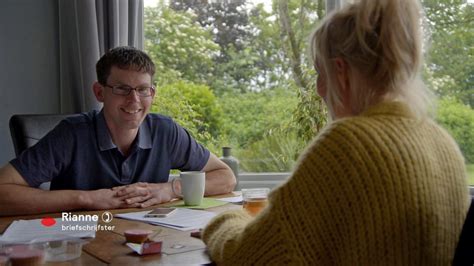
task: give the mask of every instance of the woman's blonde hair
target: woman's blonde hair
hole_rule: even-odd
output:
[[[327,88],[327,106],[333,114],[334,109],[342,104],[340,92],[335,73],[335,58],[341,58],[348,64],[348,76],[351,86],[350,97],[352,113],[359,114],[372,105],[386,98],[406,102],[416,116],[425,116],[430,106],[432,97],[420,77],[420,71],[423,63],[421,21],[422,15],[419,0],[360,0],[328,15],[312,35],[310,46],[311,55],[315,69],[317,61],[321,72],[326,76]]]

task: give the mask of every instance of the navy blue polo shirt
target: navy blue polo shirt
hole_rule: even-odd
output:
[[[160,183],[168,181],[170,169],[178,169],[183,171],[200,170],[204,167],[210,157],[210,152],[192,138],[187,131],[174,122],[171,118],[156,114],[148,114],[140,126],[137,136],[131,147],[129,156],[124,157],[112,140],[104,117],[103,112],[92,111],[67,118],[60,123],[34,146],[26,150],[10,162],[30,186],[37,187],[42,183],[51,181],[51,189],[72,189],[89,190],[106,188],[138,182]]]

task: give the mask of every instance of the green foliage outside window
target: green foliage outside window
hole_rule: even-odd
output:
[[[159,6],[155,8],[145,8],[145,49],[149,54],[153,60],[156,66],[156,82],[159,84],[167,84],[182,80],[205,84],[212,72],[214,67],[213,57],[218,54],[219,46],[212,41],[212,37],[210,31],[201,27],[194,19],[195,15],[190,12],[183,13],[177,12],[165,6]]]
[[[223,109],[224,114],[223,119],[222,134],[229,135],[238,146],[244,148],[261,139],[271,130],[273,131],[290,127],[292,122],[291,112],[295,109],[297,103],[297,99],[294,92],[283,89],[276,89],[276,90],[257,92],[250,92],[242,94],[225,94],[220,99]]]
[[[325,13],[324,0],[305,1],[293,0],[273,0],[270,11],[264,4],[254,4],[250,1],[215,1],[172,0],[160,2],[157,7],[145,7],[145,49],[151,56],[157,67],[155,78],[158,88],[152,111],[169,115],[184,127],[199,141],[213,152],[220,155],[222,146],[231,146],[244,171],[255,172],[290,171],[304,148],[325,124],[327,115],[322,99],[317,95],[315,86],[316,76],[307,53],[307,38]],[[425,27],[431,34],[431,45],[424,47],[428,55],[423,74],[427,84],[440,98],[437,120],[454,136],[471,167],[474,159],[474,123],[472,118],[474,99],[474,5],[461,0],[422,0],[427,20]]]
[[[437,86],[433,88],[438,95],[442,97],[448,96],[453,97],[473,108],[474,106],[474,4],[468,4],[461,0],[425,0],[423,3],[425,10],[431,35],[431,41],[428,49],[427,68],[433,79],[431,82],[441,82],[443,86]]]
[[[437,117],[437,121],[446,128],[456,141],[460,147],[467,162],[472,164],[474,161],[474,110],[454,99],[446,97],[439,102]]]
[[[181,81],[157,87],[156,92],[155,99],[152,106],[151,111],[172,117],[177,122],[186,129],[199,141],[203,143],[207,143],[211,141],[213,137],[210,132],[214,132],[217,136],[216,130],[220,127],[220,118],[221,110],[212,91],[206,85],[198,85]]]

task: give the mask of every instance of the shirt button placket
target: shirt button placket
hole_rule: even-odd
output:
[[[130,174],[130,169],[129,165],[128,160],[125,160],[122,164],[122,173],[121,180],[124,181],[129,181],[131,179]]]

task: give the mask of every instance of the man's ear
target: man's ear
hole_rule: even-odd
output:
[[[96,98],[98,102],[104,102],[104,87],[98,82],[94,82],[93,87],[93,91]]]

